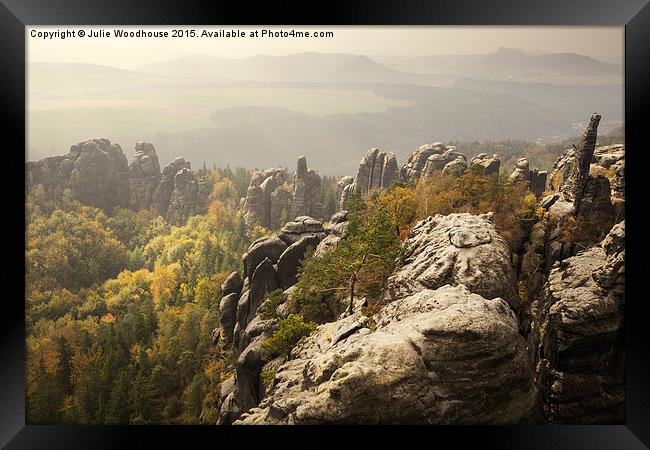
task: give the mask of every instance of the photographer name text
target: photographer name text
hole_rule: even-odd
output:
[[[152,39],[180,38],[201,39],[216,39],[277,38],[333,38],[335,32],[331,31],[284,29],[263,29],[246,30],[234,28],[202,29],[175,28],[164,30],[158,29],[154,30],[138,29],[102,29],[66,28],[52,31],[33,29],[28,33],[30,37],[44,40],[65,39],[127,39],[131,38]]]

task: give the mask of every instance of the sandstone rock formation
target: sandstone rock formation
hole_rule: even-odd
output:
[[[349,316],[320,326],[315,334],[298,344],[288,361],[278,367],[272,385],[259,405],[243,415],[237,423],[252,424],[383,423],[387,424],[518,423],[530,416],[535,400],[531,361],[524,338],[519,334],[516,314],[508,303],[518,306],[507,246],[487,217],[478,217],[467,214],[455,214],[427,219],[417,224],[405,245],[404,255],[389,282],[386,298],[389,302],[375,315],[368,317],[357,311]],[[509,298],[508,302],[497,296],[502,294]],[[484,292],[488,299],[476,291]]]
[[[252,228],[256,225],[262,226],[268,229],[275,229],[280,225],[280,221],[283,215],[288,215],[291,207],[291,194],[289,190],[287,173],[286,169],[280,168],[276,169],[268,169],[261,173],[257,173],[253,174],[243,205],[244,217],[248,227]]]
[[[273,230],[277,229],[291,217],[305,216],[320,218],[323,206],[321,195],[321,179],[317,172],[307,168],[306,158],[302,155],[297,162],[297,168],[293,178],[293,185],[289,185],[289,178],[285,168],[268,169],[261,173],[257,173],[253,175],[245,197],[241,205],[247,226],[250,229],[257,225]]]
[[[72,146],[68,154],[46,158],[39,161],[26,163],[26,188],[41,185],[47,195],[60,196],[65,189],[69,189],[73,197],[83,203],[109,211],[116,206],[127,207],[129,203],[129,171],[126,157],[118,144],[113,144],[107,139],[100,138],[84,141]]]
[[[345,209],[350,191],[351,190],[346,188],[354,182],[354,178],[350,176],[344,176],[337,181],[336,200],[337,209],[340,210],[345,210]]]
[[[157,177],[158,181],[151,200],[147,206],[143,206],[143,208],[149,208],[155,213],[161,216],[165,217],[168,209],[171,197],[175,187],[175,177],[178,172],[184,169],[190,169],[190,164],[181,157],[177,158],[162,170],[162,175],[159,170]],[[155,151],[151,144],[139,143],[149,146],[156,162],[158,161]]]
[[[448,162],[442,155],[450,148],[439,142],[422,145],[411,154],[407,162],[401,167],[399,175],[400,180],[405,183],[421,178],[424,172],[428,174],[435,170],[442,170],[445,164],[455,158],[451,158]],[[441,156],[432,158],[428,168],[425,170],[428,160],[434,155]]]
[[[222,287],[224,296],[220,304],[221,326],[219,341],[223,347],[231,349],[238,356],[234,379],[229,383],[230,389],[223,391],[219,423],[228,424],[237,419],[241,413],[257,405],[261,399],[263,389],[260,380],[260,374],[265,364],[264,353],[260,346],[277,328],[277,319],[263,319],[258,313],[268,293],[276,289],[285,290],[295,284],[297,270],[301,261],[309,248],[316,248],[326,234],[322,223],[310,217],[302,216],[285,225],[277,236],[261,238],[254,242],[243,256],[243,278],[234,272],[224,283]]]
[[[568,151],[557,161],[549,175],[547,189],[556,192],[540,200],[540,206],[547,210],[544,219],[547,230],[545,256],[546,268],[550,269],[554,263],[575,254],[580,247],[585,248],[596,243],[591,241],[578,242],[580,246],[573,242],[566,242],[565,235],[573,223],[583,224],[578,228],[612,227],[616,217],[611,199],[612,195],[608,178],[602,174],[591,175],[591,162],[594,156],[597,128],[601,116],[594,113],[578,147]],[[557,186],[558,180],[563,180],[562,186]],[[566,179],[562,178],[567,173],[571,174]],[[579,235],[571,240],[582,239]]]
[[[190,215],[202,212],[205,206],[199,196],[199,188],[202,182],[198,174],[190,170],[190,164],[182,158],[177,158],[161,172],[158,157],[152,143],[138,142],[135,147],[135,153],[129,165],[120,145],[112,143],[107,139],[94,139],[73,145],[67,155],[51,157],[35,162],[26,163],[27,187],[41,184],[48,195],[60,196],[64,189],[69,189],[74,198],[85,204],[98,207],[108,211],[116,207],[128,207],[134,210],[148,209],[165,218],[170,225],[182,225]]]
[[[575,209],[578,210],[582,199],[589,175],[590,165],[594,154],[597,135],[597,129],[601,116],[595,112],[591,117],[590,122],[582,137],[580,142],[575,152],[575,160],[571,174],[560,190],[565,200],[573,201]]]
[[[510,180],[515,184],[521,185],[532,192],[538,197],[542,195],[545,189],[547,177],[547,172],[536,169],[530,169],[528,160],[525,158],[521,158],[517,160],[515,168],[510,176]]]
[[[534,403],[534,388],[524,342],[517,330],[517,321],[505,302],[499,299],[489,301],[468,291],[464,286],[446,286],[434,291],[425,290],[390,304],[377,315],[375,325],[366,317],[358,313],[339,321],[320,326],[317,332],[295,348],[289,361],[278,368],[273,384],[268,395],[257,408],[242,416],[241,424],[515,424],[527,417]]]
[[[347,200],[352,192],[357,191],[363,196],[366,196],[369,192],[386,190],[394,183],[398,180],[398,169],[396,157],[393,152],[385,153],[376,148],[372,148],[368,152],[360,161],[356,176],[353,182],[349,182],[349,178],[342,179],[339,183],[341,190],[338,206],[341,211],[347,209]]]
[[[500,160],[497,154],[489,155],[486,153],[481,153],[474,157],[470,161],[470,166],[473,165],[480,166],[483,171],[483,175],[488,176],[495,173],[498,174],[500,167]]]
[[[322,214],[321,179],[317,172],[312,169],[307,169],[306,156],[300,156],[297,162],[297,168],[294,177],[293,209],[292,216],[308,216],[320,219]]]
[[[591,173],[598,172],[604,173],[609,180],[611,189],[611,200],[618,217],[624,218],[625,208],[625,146],[621,144],[607,146],[597,147],[594,152],[592,164],[590,169]]]
[[[458,152],[454,146],[447,146],[439,142],[430,144],[422,145],[412,153],[407,162],[401,167],[399,178],[403,183],[407,183],[412,182],[421,178],[427,178],[438,172],[445,175],[456,176],[462,175],[468,167],[467,158],[464,154]],[[490,156],[484,153],[476,156],[470,163],[481,167],[484,174],[489,175],[499,171],[500,163],[497,155]]]
[[[427,289],[436,289],[446,284],[455,285],[463,284],[472,291],[488,299],[500,297],[506,301],[515,312],[519,312],[520,306],[516,286],[516,278],[510,260],[510,249],[491,221],[491,214],[476,216],[464,213],[445,216],[437,215],[417,223],[403,247],[403,251],[393,275],[389,278],[385,295],[386,299],[397,299]]]
[[[143,209],[149,209],[152,203],[161,178],[160,164],[154,146],[146,142],[137,142],[135,148],[135,153],[129,166],[129,181],[130,185],[129,200],[129,204],[131,208],[136,210]],[[166,205],[159,205],[160,208],[166,209]]]
[[[347,237],[347,230],[349,222],[348,214],[348,210],[342,210],[332,216],[329,221],[327,230],[328,234],[321,241],[317,247],[313,257],[321,257],[326,253],[337,247],[341,241]]]
[[[387,153],[379,151],[376,147],[368,151],[367,155],[361,159],[355,180],[355,188],[359,189],[362,195],[365,195],[372,190],[380,190],[387,189],[397,178],[397,164],[395,156],[393,152]]]
[[[246,328],[255,334],[239,357],[236,383],[223,392],[222,424],[241,416],[240,423],[300,424],[333,423],[443,424],[448,423],[517,423],[529,417],[535,402],[532,362],[525,340],[520,334],[516,311],[519,306],[506,245],[487,215],[452,214],[428,219],[417,224],[406,243],[404,254],[389,282],[385,305],[372,317],[364,316],[357,307],[353,314],[320,326],[315,334],[298,344],[288,361],[275,360],[264,364],[264,353],[259,344],[275,329],[275,322],[256,317]],[[347,213],[341,212],[332,217],[327,228],[329,234],[319,245],[332,236],[344,239]],[[260,387],[257,378],[262,370],[274,370],[274,381],[268,388]],[[245,379],[244,387],[239,391],[240,377]]]
[[[624,419],[624,361],[623,318],[625,271],[624,267],[625,245],[625,225],[623,221],[614,227],[602,243],[556,264],[550,275],[541,297],[533,306],[536,315],[539,344],[537,370],[536,374],[540,397],[539,402],[543,417],[549,422],[580,424],[605,423],[622,423]]]
[[[283,240],[288,246],[298,241],[306,235],[315,234],[320,238],[324,238],[326,234],[322,222],[319,221],[308,216],[302,216],[294,218],[294,220],[285,224],[281,229],[278,235],[279,239]]]
[[[462,155],[449,162],[443,167],[442,174],[445,176],[460,176],[464,174],[468,167],[465,156]]]

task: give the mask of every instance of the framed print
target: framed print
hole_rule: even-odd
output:
[[[454,2],[318,5],[316,17],[300,8],[200,2],[6,2],[2,4],[4,158],[9,251],[5,284],[12,287],[4,305],[1,443],[8,448],[129,448],[152,443],[174,448],[196,439],[219,444],[277,432],[290,440],[294,432],[338,446],[345,431],[379,440],[405,426],[419,437],[500,448],[646,448],[650,446],[648,364],[644,293],[645,157],[650,5],[645,2]]]

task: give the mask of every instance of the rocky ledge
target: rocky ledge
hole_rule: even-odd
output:
[[[316,332],[296,345],[287,362],[275,362],[275,377],[258,406],[243,414],[236,424],[374,424],[513,424],[529,420],[535,405],[536,390],[529,344],[519,331],[519,322],[515,311],[520,307],[506,245],[487,215],[452,214],[448,216],[431,217],[417,224],[405,244],[405,252],[389,282],[386,298],[378,312],[368,316],[362,312],[360,298],[352,315],[343,314],[337,321],[321,325]]]

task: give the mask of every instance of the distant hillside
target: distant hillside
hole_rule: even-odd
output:
[[[364,56],[347,54],[331,54],[307,52],[280,56],[271,56],[261,55],[239,59],[228,59],[205,55],[193,55],[159,63],[140,66],[137,70],[146,73],[190,79],[196,79],[226,81],[309,82],[367,82],[390,83],[410,83],[428,85],[439,85],[441,78],[437,76],[404,72],[386,67]]]
[[[557,85],[541,83],[525,83],[514,81],[502,81],[467,79],[461,79],[454,84],[456,88],[469,89],[486,92],[493,92],[513,95],[566,115],[573,122],[585,120],[591,112],[598,111],[608,120],[623,120],[624,107],[623,98],[623,85],[590,86],[568,85]]]
[[[41,98],[62,97],[72,95],[100,95],[147,90],[151,90],[175,84],[175,81],[158,76],[101,65],[81,63],[29,63],[27,71],[28,92],[30,96]]]
[[[510,95],[449,89],[391,85],[375,87],[377,94],[387,97],[418,100],[410,106],[389,109],[383,113],[332,114],[316,116],[270,107],[244,107],[218,110],[211,115],[213,126],[176,133],[161,132],[154,135],[152,140],[162,160],[167,161],[178,155],[191,155],[192,160],[199,164],[206,160],[207,164],[256,166],[260,168],[293,165],[298,155],[305,154],[311,165],[326,174],[349,174],[355,171],[360,157],[371,147],[379,147],[387,151],[395,151],[401,164],[416,147],[424,143],[449,140],[526,139],[533,141],[551,131],[567,131],[570,124],[564,116],[550,112],[532,103]]]
[[[537,71],[578,75],[606,75],[622,73],[622,67],[618,65],[600,61],[588,56],[571,53],[564,53],[535,55],[519,49],[505,48],[501,47],[495,52],[479,59],[474,64],[505,70],[518,70],[522,68],[532,71]]]

